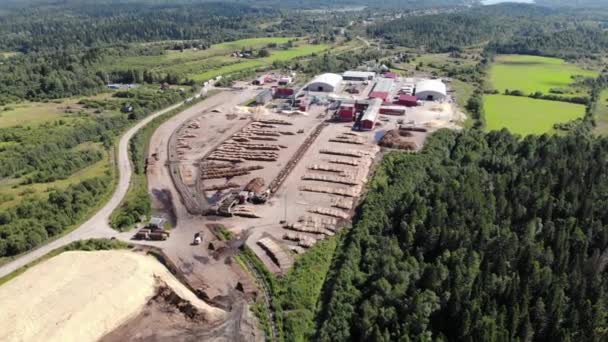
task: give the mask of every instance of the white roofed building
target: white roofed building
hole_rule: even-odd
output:
[[[423,100],[427,100],[431,101],[438,100],[443,100],[447,95],[447,90],[446,86],[442,81],[438,80],[425,80],[417,83],[416,85],[415,94],[418,99]]]
[[[356,71],[345,71],[342,76],[344,81],[368,81],[373,80],[376,75],[374,72]]]
[[[342,76],[337,74],[330,73],[326,73],[318,76],[309,83],[307,87],[307,90],[315,92],[335,92],[338,88],[342,80]]]

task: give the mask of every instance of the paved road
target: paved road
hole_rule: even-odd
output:
[[[164,114],[181,106],[185,102],[180,102],[148,116],[129,129],[121,138],[118,147],[118,156],[117,160],[119,172],[119,180],[115,191],[110,200],[93,216],[79,227],[71,232],[51,242],[18,257],[14,260],[4,265],[0,266],[0,277],[4,276],[58,248],[62,247],[74,241],[93,238],[106,238],[119,235],[109,226],[109,218],[112,213],[120,204],[127,192],[131,181],[132,170],[128,152],[129,140],[143,127],[151,121]]]

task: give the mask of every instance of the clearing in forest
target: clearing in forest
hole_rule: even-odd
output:
[[[595,133],[603,135],[608,135],[608,89],[605,89],[601,92],[594,111],[594,116],[596,124]]]
[[[484,106],[487,130],[498,130],[506,128],[513,133],[525,135],[530,134],[540,134],[552,132],[554,124],[567,122],[584,116],[586,106],[570,103],[544,100],[534,99],[526,97],[509,96],[501,95],[488,95],[484,97]]]
[[[511,91],[516,90],[522,91],[525,95],[539,91],[545,94],[553,94],[563,96],[583,96],[587,95],[588,87],[575,84],[577,78],[586,77],[596,77],[597,71],[586,70],[577,65],[565,61],[561,59],[545,57],[524,55],[500,55],[495,57],[495,61],[490,69],[490,82],[493,88],[502,93],[507,89]]]

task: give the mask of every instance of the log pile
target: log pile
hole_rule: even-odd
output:
[[[229,189],[240,188],[240,185],[232,182],[231,182],[224,184],[220,185],[216,185],[205,187],[204,186],[203,191],[220,191]]]
[[[334,207],[347,210],[351,210],[353,206],[354,203],[352,199],[342,198],[336,198],[332,200],[332,205],[330,206]]]
[[[294,261],[292,257],[273,239],[269,237],[266,237],[261,239],[257,242],[269,255],[274,262],[280,267],[282,271],[286,271],[288,269],[292,266]]]
[[[349,185],[359,185],[360,182],[351,175],[347,176],[340,176],[328,175],[308,173],[301,177],[302,180],[320,181],[325,182],[340,184]]]
[[[348,218],[348,214],[342,211],[337,209],[320,207],[316,207],[308,210],[309,212],[322,215],[338,218],[346,219]]]
[[[263,192],[264,190],[265,183],[264,179],[260,177],[255,177],[257,178],[254,178],[245,186],[243,190],[249,192],[257,193],[258,194]]]
[[[361,150],[343,149],[338,150],[332,149],[322,149],[321,148],[320,153],[325,154],[335,155],[346,156],[350,157],[361,158],[364,154]]]
[[[333,158],[328,162],[335,164],[347,165],[352,166],[357,166],[359,165],[359,161],[355,159],[349,158]]]
[[[251,206],[241,205],[236,205],[232,210],[232,214],[236,216],[251,218],[260,218],[260,217]]]
[[[233,177],[250,174],[250,171],[258,170],[263,168],[263,166],[257,165],[242,167],[232,167],[234,166],[225,167],[205,168],[201,169],[201,179],[217,179],[229,177]]]
[[[297,254],[301,254],[305,253],[305,249],[299,246],[289,245],[288,248],[293,252]]]
[[[365,143],[365,139],[361,137],[357,136],[352,136],[343,134],[336,137],[332,138],[329,139],[330,142],[336,142],[341,143],[352,144],[361,145]]]
[[[323,235],[332,236],[335,234],[331,230],[327,230],[323,225],[317,224],[310,225],[306,225],[302,223],[293,223],[284,225],[284,228],[290,230],[307,233],[314,234],[318,234]]]
[[[352,187],[348,188],[341,188],[321,186],[306,185],[300,187],[300,190],[303,191],[329,194],[338,195],[346,197],[356,197],[357,195],[356,191]]]
[[[292,123],[281,119],[260,119],[256,121],[257,123],[275,125],[293,125]]]
[[[308,166],[308,169],[318,171],[322,171],[340,173],[346,173],[344,172],[348,171],[341,167],[336,166],[327,164],[313,164]]]
[[[312,247],[316,243],[315,239],[310,237],[303,234],[295,233],[285,233],[283,237],[284,239],[297,242],[299,246],[306,248],[308,248]]]

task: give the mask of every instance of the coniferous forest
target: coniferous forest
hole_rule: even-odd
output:
[[[413,340],[474,341],[604,341],[608,338],[606,322],[607,307],[608,223],[608,140],[581,135],[520,137],[501,131],[486,134],[476,131],[453,132],[441,131],[431,137],[424,151],[418,155],[391,153],[382,163],[355,225],[334,262],[335,274],[326,283],[326,291],[319,319],[318,339],[324,341],[408,341]]]

